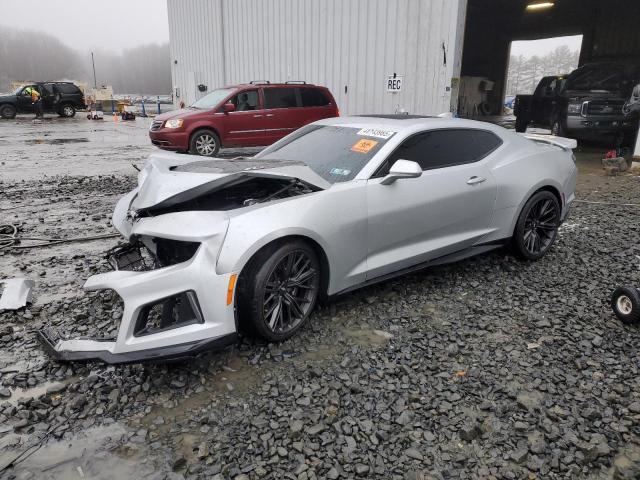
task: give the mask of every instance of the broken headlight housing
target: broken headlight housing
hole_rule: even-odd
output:
[[[195,255],[200,243],[174,240],[156,237],[145,237],[133,238],[131,243],[120,245],[108,251],[106,255],[108,261],[114,270],[146,271],[169,266],[188,261]]]

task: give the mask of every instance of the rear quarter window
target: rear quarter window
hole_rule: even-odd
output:
[[[329,99],[323,91],[317,88],[300,88],[302,103],[303,107],[319,107],[329,105],[330,103]]]
[[[57,88],[60,93],[69,94],[77,94],[81,93],[79,89],[79,88],[72,84],[57,84]]]

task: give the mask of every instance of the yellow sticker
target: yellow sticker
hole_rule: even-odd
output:
[[[379,143],[374,140],[366,139],[362,139],[357,142],[351,147],[351,151],[359,153],[367,153]]]

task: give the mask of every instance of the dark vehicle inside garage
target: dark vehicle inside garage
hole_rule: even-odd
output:
[[[557,76],[541,78],[539,86],[532,96],[516,99],[517,129],[523,131],[529,125],[541,126],[561,135],[589,139],[608,135],[630,144],[637,129],[637,120],[624,114],[622,108],[640,78],[640,32],[637,27],[637,21],[640,17],[640,2],[633,0],[559,0],[551,1],[529,0],[468,0],[461,76],[486,77],[492,85],[491,92],[486,96],[484,110],[497,114],[501,111],[504,96],[511,41],[534,40],[573,35],[583,35],[578,69],[573,72],[556,72]],[[487,28],[487,25],[499,25],[499,28]]]

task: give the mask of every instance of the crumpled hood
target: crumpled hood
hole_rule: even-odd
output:
[[[329,189],[332,185],[302,162],[245,158],[229,159],[212,159],[168,152],[159,152],[151,155],[142,171],[138,174],[138,192],[130,207],[136,210],[143,210],[160,205],[167,206],[185,201],[213,191],[245,176],[255,177],[294,178],[320,190]]]

